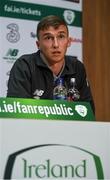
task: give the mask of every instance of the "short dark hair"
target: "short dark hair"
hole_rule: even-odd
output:
[[[56,30],[60,25],[64,25],[67,29],[67,33],[68,32],[68,28],[66,22],[61,18],[57,16],[53,15],[48,15],[50,16],[47,16],[41,19],[42,20],[38,23],[37,30],[37,37],[39,40],[39,34],[40,30],[45,30],[49,28],[51,26],[55,28]]]

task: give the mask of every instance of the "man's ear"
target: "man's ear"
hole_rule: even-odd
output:
[[[39,49],[40,48],[39,41],[36,41],[37,48]]]
[[[68,47],[70,47],[71,46],[72,38],[73,37],[69,37],[68,40]]]

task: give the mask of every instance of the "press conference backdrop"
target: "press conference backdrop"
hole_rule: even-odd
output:
[[[23,54],[32,53],[36,51],[37,50],[36,43],[36,31],[37,25],[40,19],[45,16],[53,14],[61,17],[65,20],[68,25],[72,42],[72,44],[70,48],[68,48],[67,54],[72,55],[78,57],[78,59],[82,61],[82,17],[81,19],[82,13],[82,0],[77,0],[79,1],[73,0],[74,1],[58,0],[54,0],[56,1],[50,0],[15,0],[1,0],[0,15],[0,26],[1,24],[0,33],[0,97],[4,97],[6,96],[7,88],[7,83],[12,65],[13,65],[17,58],[21,56]]]

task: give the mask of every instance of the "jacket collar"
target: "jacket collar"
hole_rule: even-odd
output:
[[[74,60],[75,60],[77,59],[71,56],[66,55],[65,58],[65,65],[64,69],[62,73],[62,75],[66,75],[64,74],[68,75],[75,74],[75,65]],[[39,66],[44,67],[49,69],[48,66],[43,60],[40,54],[40,50],[39,49],[36,53],[36,56],[39,58],[36,58],[36,64]]]

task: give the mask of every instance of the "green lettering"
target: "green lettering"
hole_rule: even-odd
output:
[[[41,171],[44,171],[46,168],[46,166],[42,164],[41,164],[37,166],[35,170],[35,172],[36,176],[40,178],[44,178],[46,176],[44,175],[43,175]],[[41,174],[42,174],[42,175],[41,176]]]
[[[70,178],[73,177],[74,177],[74,166],[72,165],[67,165],[69,166],[64,166],[64,169],[65,177],[69,177],[67,178],[71,177]]]
[[[24,158],[23,160],[24,162],[24,168],[23,173],[24,171],[24,176],[22,177],[26,178],[27,176],[27,162]]]
[[[62,177],[62,166],[57,164],[51,167],[51,173],[53,177],[58,178]]]
[[[24,178],[29,178],[27,177],[32,178],[32,173],[33,169],[32,168],[36,166],[34,165],[32,165],[28,166],[27,161],[28,160],[23,159],[24,163]]]
[[[50,160],[48,158],[47,163],[47,177],[50,177]]]
[[[81,178],[84,177],[86,177],[86,160],[83,160],[83,164],[78,165],[75,170],[77,176]]]

